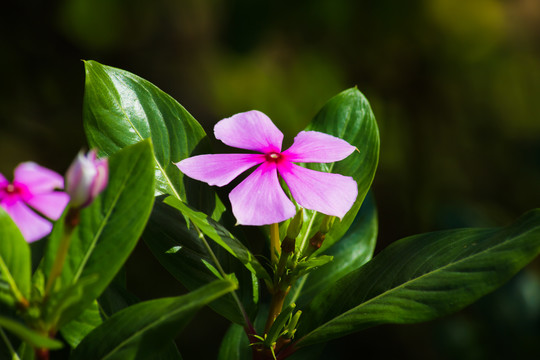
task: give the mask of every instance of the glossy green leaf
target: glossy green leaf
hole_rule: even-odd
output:
[[[7,213],[0,207],[0,301],[12,306],[22,298],[29,299],[31,284],[31,258],[29,245],[27,244],[18,228]]]
[[[205,133],[200,124],[174,99],[151,83],[127,71],[103,65],[94,61],[85,61],[86,78],[83,113],[85,130],[90,145],[99,149],[101,154],[112,155],[120,149],[150,137],[154,146],[154,160],[156,183],[156,194],[169,194],[179,198],[210,214],[217,209],[223,210],[223,206],[210,187],[203,183],[184,177],[174,163],[201,152],[209,152]]]
[[[180,211],[183,215],[187,217],[207,236],[213,240],[242,263],[247,269],[259,278],[271,282],[270,276],[251,252],[223,226],[213,220],[208,216],[203,213],[194,210],[180,200],[174,197],[168,197],[163,201],[167,204],[172,206]]]
[[[375,247],[378,229],[377,215],[373,197],[368,194],[355,219],[345,235],[341,239],[323,253],[334,257],[333,261],[311,273],[302,284],[300,297],[298,301],[300,308],[307,303],[319,292],[328,286],[328,284],[334,283],[347,274],[359,268],[372,258]]]
[[[61,325],[74,319],[102,293],[122,266],[139,239],[151,211],[154,198],[154,180],[152,147],[150,141],[144,141],[119,151],[109,159],[109,183],[104,192],[96,198],[93,204],[81,211],[80,223],[73,233],[69,249],[61,276],[58,281],[60,290],[82,281],[96,279],[84,287],[84,296],[72,302],[68,309],[63,309]],[[48,274],[56,257],[57,249],[63,233],[62,218],[52,232],[44,260],[44,273]],[[57,305],[60,309],[62,304]]]
[[[165,268],[189,290],[193,290],[211,282],[216,279],[216,275],[206,266],[205,262],[212,265],[213,261],[210,255],[200,239],[200,234],[195,230],[192,224],[188,229],[184,216],[177,210],[157,200],[150,219],[143,235],[143,239],[154,255]],[[241,302],[249,314],[256,310],[258,299],[258,291],[257,282],[253,280],[250,272],[235,258],[216,244],[213,249],[221,264],[227,273],[234,273],[239,281],[239,288],[237,292]],[[242,312],[232,295],[227,295],[210,304],[213,309],[235,323],[244,323]]]
[[[233,290],[236,286],[233,282],[225,280],[218,280],[197,290],[182,296],[152,300],[133,305],[115,314],[88,335],[72,353],[71,360],[102,359],[119,359],[124,360],[135,359],[139,360],[150,359],[175,337],[200,308],[221,296]]]
[[[12,319],[0,316],[0,327],[7,330],[15,335],[24,341],[35,347],[42,348],[54,349],[58,349],[63,347],[63,345],[60,341],[46,337],[35,331],[27,327],[23,324]]]
[[[364,266],[332,284],[316,296],[305,311],[299,331],[303,336],[296,346],[303,346],[328,340],[383,323],[414,323],[433,319],[457,311],[500,286],[540,253],[540,210],[533,210],[520,217],[516,222],[504,228],[488,229],[461,229],[437,232],[412,236],[393,243]]]
[[[320,164],[313,163],[305,164],[308,168],[319,171],[335,173],[353,177],[358,185],[358,196],[352,208],[341,221],[337,220],[317,253],[323,252],[343,236],[352,223],[371,185],[377,167],[379,154],[379,133],[376,121],[368,101],[357,88],[351,88],[335,96],[327,102],[306,129],[326,133],[345,140],[358,149],[345,159],[336,163]],[[307,210],[304,217],[304,226],[300,236],[301,241],[297,241],[297,246],[301,246],[318,230],[324,215]],[[285,228],[287,222],[281,227]]]

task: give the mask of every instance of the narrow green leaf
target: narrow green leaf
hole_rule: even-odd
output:
[[[115,359],[127,360],[132,359],[152,359],[156,352],[161,351],[163,346],[173,339],[201,307],[234,289],[236,285],[232,281],[218,280],[195,291],[179,297],[157,299],[144,302],[131,306],[115,314],[87,336],[72,353],[71,360],[81,360],[92,359],[99,360],[106,359],[110,360]]]
[[[264,342],[267,347],[271,347],[277,340],[281,334],[283,329],[290,317],[296,306],[294,303],[292,303],[282,310],[275,320],[270,329]]]
[[[159,201],[155,202],[153,211],[142,238],[161,264],[190,291],[196,289],[215,280],[216,276],[203,262],[214,265],[212,260],[193,225],[187,226],[184,216],[176,209]],[[227,273],[234,273],[238,279],[239,283],[238,295],[248,314],[256,311],[257,305],[254,300],[258,298],[258,288],[254,287],[251,274],[239,261],[219,246],[215,245],[213,249],[221,264]],[[235,323],[243,324],[244,321],[241,310],[231,295],[226,295],[213,302],[210,306],[216,311]]]
[[[31,257],[29,244],[27,244],[18,228],[7,213],[0,207],[0,301],[12,306],[18,302],[23,298],[29,300],[31,285]]]
[[[379,154],[379,133],[376,121],[368,101],[357,88],[351,88],[335,96],[327,102],[306,129],[326,133],[345,140],[358,149],[344,160],[335,163],[321,164],[312,163],[306,164],[308,168],[319,171],[336,173],[348,176],[352,176],[358,185],[358,196],[352,208],[341,221],[336,221],[331,231],[327,234],[326,239],[317,253],[323,252],[343,236],[352,223],[371,185],[377,167]],[[301,241],[297,241],[297,246],[301,246],[317,231],[324,216],[309,210],[304,212],[304,226],[300,236]],[[282,232],[287,225],[287,221],[282,227]]]
[[[12,319],[0,316],[0,327],[5,329],[11,332],[24,341],[35,347],[41,348],[58,349],[64,347],[60,341],[46,337],[31,329],[27,327],[23,324],[19,322]]]
[[[271,282],[270,276],[251,252],[225,228],[220,224],[216,222],[203,213],[194,210],[177,198],[169,197],[164,200],[166,204],[170,205],[179,210],[182,214],[190,219],[202,232],[213,240],[242,263],[247,269],[259,278]]]
[[[102,293],[122,266],[139,239],[151,211],[154,198],[154,180],[152,147],[150,141],[144,141],[119,151],[109,159],[109,182],[105,191],[97,197],[93,204],[81,211],[80,223],[73,233],[69,249],[59,282],[61,289],[70,286],[85,278],[97,278],[93,283],[85,287],[84,296],[70,305],[69,309],[64,309],[60,326],[76,317]],[[48,274],[56,257],[57,249],[63,233],[62,218],[52,232],[44,260],[44,273]]]
[[[461,229],[437,232],[412,236],[396,242],[385,249],[368,263],[330,286],[315,297],[306,310],[299,331],[303,336],[296,346],[303,346],[328,340],[383,323],[414,323],[433,319],[457,311],[500,286],[540,253],[540,208],[529,212],[507,227],[496,229]]]

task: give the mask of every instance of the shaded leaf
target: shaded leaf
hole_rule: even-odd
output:
[[[490,229],[461,229],[437,232],[412,236],[393,243],[365,265],[330,286],[315,297],[306,310],[299,331],[303,336],[296,346],[303,346],[328,340],[383,323],[414,323],[433,319],[457,311],[500,286],[540,253],[540,210],[533,210],[520,217],[516,222],[504,228]]]
[[[231,324],[224,337],[221,343],[219,350],[218,356],[218,360],[252,360],[252,351],[248,339],[242,326],[235,324]]]
[[[196,289],[215,280],[216,276],[204,263],[213,264],[212,259],[193,226],[187,227],[184,216],[177,210],[158,200],[154,205],[153,212],[143,235],[143,239],[154,255],[165,268],[189,290]],[[235,258],[217,245],[212,248],[226,272],[235,274],[239,282],[238,295],[247,312],[251,313],[256,309],[258,298],[258,291],[257,282],[253,280],[250,272]],[[232,295],[226,295],[213,302],[210,306],[217,312],[234,322],[244,324],[242,313]]]
[[[133,305],[115,314],[88,335],[72,353],[71,360],[86,359],[120,359],[124,360],[135,359],[139,360],[146,359],[152,359],[155,354],[161,350],[164,345],[171,341],[201,307],[232,290],[237,286],[233,282],[224,280],[218,280],[197,290],[182,296],[152,300]]]
[[[81,342],[83,338],[91,332],[95,328],[101,324],[102,320],[97,302],[95,300],[90,306],[83,311],[80,315],[62,327],[61,332],[62,336],[71,347],[74,348]]]

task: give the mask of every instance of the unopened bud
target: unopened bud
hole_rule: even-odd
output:
[[[70,166],[66,174],[66,191],[70,197],[70,203],[73,208],[82,208],[88,206],[106,187],[108,180],[108,163],[107,159],[97,159],[96,150],[91,150],[86,155],[81,151]]]
[[[296,214],[292,220],[291,220],[287,229],[287,237],[291,238],[292,239],[296,239],[302,228],[303,224],[303,209],[301,208]]]

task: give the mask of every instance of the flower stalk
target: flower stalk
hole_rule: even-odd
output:
[[[270,244],[271,258],[272,264],[277,264],[281,252],[279,234],[279,227],[278,223],[274,223],[270,225]]]
[[[78,209],[70,208],[67,213],[64,224],[64,229],[63,234],[58,247],[56,258],[48,278],[47,283],[45,289],[45,293],[44,297],[46,298],[52,289],[55,282],[57,278],[61,275],[62,271],[69,248],[71,242],[71,238],[74,231],[80,220],[80,210]]]

